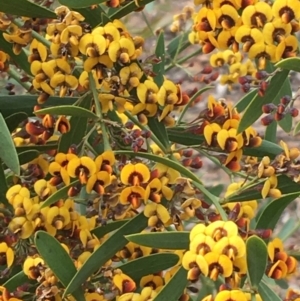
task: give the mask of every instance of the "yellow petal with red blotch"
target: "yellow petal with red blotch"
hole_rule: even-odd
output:
[[[109,46],[108,51],[109,58],[113,61],[111,62],[116,62],[118,58],[118,53],[121,47],[120,43],[120,39],[119,41],[112,41]]]
[[[168,211],[165,206],[164,206],[160,204],[158,204],[157,207],[157,215],[161,221],[165,224],[169,221],[171,217]]]
[[[206,226],[203,224],[196,224],[198,225],[194,226],[190,232],[189,237],[190,241],[192,241],[198,234],[205,233]]]
[[[123,37],[121,37],[119,41],[121,49],[126,49],[126,51],[130,57],[134,55],[135,51],[135,47],[133,42],[132,39]]]
[[[68,209],[64,206],[62,207],[60,207],[59,210],[59,214],[62,218],[63,216],[64,221],[64,225],[66,225],[70,223],[70,213]]]
[[[120,179],[123,184],[128,185],[129,183],[129,178],[131,174],[135,172],[135,165],[130,163],[130,164],[125,165],[121,171]]]
[[[89,157],[88,156],[84,156],[80,158],[81,165],[85,167],[89,172],[89,175],[92,175],[96,173],[97,169],[95,162]]]
[[[11,267],[14,261],[14,252],[12,248],[7,248],[6,252],[6,256],[7,266],[9,268]],[[11,297],[10,300],[11,301]]]
[[[56,206],[52,206],[54,207],[49,208],[49,210],[48,210],[46,219],[47,223],[52,224],[54,218],[58,216],[59,214],[59,208]]]
[[[207,18],[212,29],[214,31],[216,27],[217,21],[216,15],[214,11],[215,10],[210,9],[207,9]]]
[[[93,35],[89,33],[85,34],[81,37],[79,44],[79,50],[83,55],[87,55],[86,51],[88,46],[91,46],[93,43]]]
[[[215,241],[209,236],[208,236],[203,233],[200,233],[195,236],[194,236],[192,241],[190,242],[189,249],[193,252],[200,255],[204,256],[206,253],[211,252],[212,252],[215,245]]]
[[[42,70],[42,62],[36,60],[32,62],[30,68],[32,75],[34,75],[34,76]]]
[[[84,62],[84,69],[86,72],[90,72],[98,63],[99,62],[99,58],[97,57],[88,57]]]
[[[230,237],[224,237],[219,240],[214,246],[213,248],[213,252],[215,252],[219,254],[223,254],[227,256],[231,259],[239,258],[244,256],[246,252],[246,248],[244,240],[239,236],[232,236]]]
[[[206,141],[208,145],[211,145],[212,141],[212,138],[214,133],[218,133],[221,129],[221,128],[218,124],[214,123],[210,124],[209,123],[206,127],[205,125],[204,132],[204,136]]]
[[[197,254],[192,252],[189,250],[188,251],[184,253],[182,260],[182,263],[181,263],[184,269],[188,270],[192,267],[192,263],[193,264],[196,262]]]
[[[221,149],[224,150],[225,148],[226,143],[228,138],[229,138],[229,132],[227,130],[223,129],[222,129],[218,132],[217,137],[217,141]]]
[[[96,49],[98,54],[101,55],[106,51],[106,43],[105,38],[101,35],[93,35],[93,42],[95,46],[95,50]]]

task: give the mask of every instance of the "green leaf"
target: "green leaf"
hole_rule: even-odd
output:
[[[147,124],[149,128],[153,133],[161,142],[165,147],[167,149],[169,149],[169,140],[167,131],[165,125],[161,122],[159,122],[157,118],[153,117],[149,117],[148,119],[148,123]]]
[[[0,135],[0,157],[2,160],[4,164],[16,174],[19,175],[20,173],[20,165],[19,160],[16,149],[8,128],[6,124],[2,114],[0,112],[0,130],[1,128]]]
[[[277,236],[279,238],[283,241],[284,241],[288,238],[299,228],[299,224],[295,218],[291,218],[285,223],[284,224],[280,230],[280,231]]]
[[[178,300],[183,293],[184,290],[188,282],[187,279],[187,271],[182,267],[181,266],[178,270],[168,283],[162,288],[158,294],[153,300],[154,301],[163,301]]]
[[[97,238],[101,238],[102,237],[108,233],[120,228],[122,226],[129,221],[125,219],[125,220],[114,221],[107,224],[106,225],[97,227],[91,230],[91,233],[95,235]]]
[[[79,180],[74,180],[74,181],[69,184],[70,185],[65,186],[58,190],[47,198],[42,204],[40,208],[40,209],[44,208],[53,204],[57,201],[61,199],[66,199],[68,196],[68,190],[73,186],[77,185],[79,182]]]
[[[116,9],[112,9],[110,15],[109,13],[109,18],[112,20],[116,19],[120,19],[125,16],[132,12],[138,8],[135,3],[134,1],[130,1],[129,3],[115,10]],[[144,6],[154,1],[155,0],[143,0],[138,2],[142,3],[140,4]]]
[[[268,156],[272,159],[274,158],[281,153],[282,153],[283,150],[280,145],[277,144],[266,140],[263,140],[260,146],[256,147],[244,147],[243,150],[243,154],[249,156],[254,156],[259,157]]]
[[[191,45],[188,39],[189,32],[185,32],[183,33],[178,35],[170,41],[170,42],[167,46],[167,55],[166,60],[168,60],[168,57],[169,55],[170,58],[174,59],[176,54],[185,49],[190,45]]]
[[[144,276],[160,272],[165,270],[177,264],[179,260],[179,256],[175,254],[171,253],[159,253],[135,259],[117,267],[124,273],[133,279],[137,283]]]
[[[254,123],[262,114],[262,106],[268,103],[272,100],[276,98],[280,91],[282,87],[282,83],[285,81],[288,76],[289,72],[288,70],[283,70],[283,71],[276,73],[272,78],[266,91],[264,96],[262,97],[257,94],[254,97],[248,105],[240,121],[238,129],[238,133],[242,132]]]
[[[148,220],[142,212],[129,221],[124,225],[120,228],[98,248],[97,248],[78,271],[70,282],[64,293],[64,296],[75,291],[77,287],[78,287],[111,258],[121,249],[126,245],[128,241],[126,240],[125,235],[130,235],[128,234],[139,232],[146,228]]]
[[[293,131],[293,136],[296,136],[300,131],[300,121],[298,121]]]
[[[0,162],[0,203],[5,205],[7,207],[11,207],[11,206],[8,202],[6,198],[6,193],[9,188],[7,182],[3,166],[3,164],[1,164],[1,159]]]
[[[99,117],[91,111],[87,109],[78,106],[70,105],[66,105],[62,106],[58,106],[49,108],[42,109],[35,112],[33,113],[36,114],[45,114],[64,115],[73,116],[85,118],[90,118],[94,120],[100,119],[99,118]]]
[[[250,281],[252,287],[257,288],[264,274],[266,269],[268,256],[267,247],[264,241],[260,238],[254,235],[247,239],[246,244],[246,255],[248,271],[248,277]]]
[[[168,128],[167,131],[169,139],[171,142],[176,143],[187,146],[198,145],[202,144],[205,140],[203,135],[198,135],[191,132],[187,129],[178,127],[173,127],[175,128]]]
[[[235,107],[239,113],[243,112],[249,104],[253,98],[257,95],[257,89],[253,89],[245,95],[238,101]]]
[[[153,65],[153,71],[156,75],[154,78],[154,82],[156,83],[159,88],[163,85],[164,79],[165,59],[165,52],[164,37],[164,33],[165,32],[161,31],[158,37],[157,42],[156,48],[155,50],[155,54],[158,59],[160,59],[160,62],[156,64]]]
[[[1,30],[0,37],[0,49],[2,50],[8,54],[10,58],[10,62],[14,63],[15,65],[26,73],[29,74],[31,74],[30,68],[30,64],[28,63],[28,59],[26,54],[24,50],[22,49],[21,53],[18,55],[14,54],[13,49],[13,44],[8,42],[4,39],[2,31]],[[1,112],[3,114],[2,109]]]
[[[65,288],[68,285],[75,274],[77,270],[70,256],[57,240],[52,236],[46,232],[42,231],[35,232],[34,240],[36,248],[41,256],[45,261],[51,270],[56,276],[60,281]],[[76,300],[85,301],[84,292],[79,284],[75,290],[71,293]]]
[[[20,165],[26,164],[27,163],[37,158],[39,155],[40,154],[39,151],[35,150],[30,150],[26,151],[19,153],[18,154]]]
[[[181,113],[179,117],[178,116],[177,124],[181,124],[180,123],[185,114],[188,109],[198,97],[206,91],[211,89],[214,87],[212,86],[205,86],[205,87],[199,90],[192,96],[188,102],[184,107],[184,108]]]
[[[31,95],[18,95],[16,96],[0,96],[0,111],[5,118],[9,117],[11,115],[16,113],[23,112],[30,116],[34,116],[32,111],[34,106],[37,105],[37,96]],[[67,105],[71,105],[76,102],[78,98],[74,97],[66,97],[62,98],[55,96],[50,96],[47,100],[45,104],[41,105],[43,107],[50,107],[57,106],[62,104]],[[0,43],[1,45],[1,40]]]
[[[83,8],[91,6],[95,4],[99,4],[104,2],[107,0],[59,0],[59,2],[62,6],[63,5],[73,8]]]
[[[263,281],[259,283],[258,292],[259,293],[263,301],[282,301],[282,299],[275,293],[273,289],[269,288],[269,286]]]
[[[276,68],[280,68],[294,71],[299,72],[300,72],[300,58],[298,57],[291,57],[293,58],[288,58],[281,60],[276,64],[275,65]]]
[[[22,112],[18,112],[18,113],[13,114],[5,118],[5,121],[8,128],[10,132],[10,133],[14,131],[18,126],[21,122],[25,121],[28,117],[26,113]]]
[[[183,232],[185,231],[177,232],[157,232],[134,234],[126,236],[126,239],[134,243],[144,246],[160,249],[177,250],[175,249],[182,250],[187,250],[189,246],[190,241],[189,240],[189,232]]]
[[[73,144],[80,145],[84,136],[86,133],[88,123],[88,119],[87,117],[83,117],[73,116],[70,120],[70,131],[67,133],[63,134],[59,141],[58,152],[62,152],[66,153],[68,150],[71,144]],[[88,110],[91,108],[92,100],[92,95],[89,93],[87,93],[81,97],[78,101],[78,107],[81,108]],[[81,148],[78,148],[79,152]]]
[[[300,195],[300,190],[299,192],[287,194],[269,203],[264,210],[260,216],[258,220],[256,225],[256,229],[269,229],[273,230],[275,227],[281,215],[287,206]]]
[[[264,139],[267,141],[269,141],[273,143],[276,143],[277,139],[277,122],[273,122],[267,126],[265,131],[265,135]]]
[[[219,198],[218,198],[209,192],[202,184],[197,175],[196,175],[188,169],[183,166],[179,163],[163,157],[151,154],[145,153],[139,152],[141,153],[136,153],[132,151],[120,150],[122,151],[115,151],[115,154],[127,155],[135,157],[140,157],[145,158],[153,162],[161,163],[162,164],[176,170],[183,175],[192,180],[194,185],[207,197],[207,201],[215,206],[218,211],[220,214],[223,220],[227,220],[227,216],[224,210],[220,204],[219,202]]]
[[[21,0],[11,0],[7,1],[2,1],[1,6],[1,12],[8,14],[26,17],[41,18],[45,18],[54,19],[56,18],[56,14],[52,11],[34,3],[33,3],[26,0],[19,1]]]
[[[26,151],[35,150],[41,152],[43,152],[51,150],[56,150],[58,146],[57,142],[52,142],[44,145],[34,145],[22,146],[18,146],[16,147],[17,153],[28,152]]]
[[[10,277],[3,285],[9,292],[13,292],[14,291],[21,285],[28,282],[29,280],[27,276],[28,275],[25,275],[23,271],[20,271],[20,272]]]

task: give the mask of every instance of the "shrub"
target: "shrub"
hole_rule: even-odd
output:
[[[81,0],[39,1],[11,0],[1,4],[0,25],[0,66],[6,92],[0,96],[0,149],[1,235],[0,252],[1,274],[1,300],[103,300],[134,301],[197,300],[210,301],[283,300],[273,284],[286,288],[285,300],[299,300],[300,293],[288,287],[287,279],[296,273],[299,249],[284,247],[284,238],[291,236],[296,229],[292,220],[281,227],[278,235],[272,234],[285,208],[299,196],[299,149],[279,139],[277,128],[298,135],[300,124],[293,125],[293,119],[298,113],[289,77],[290,71],[300,72],[297,34],[299,30],[300,4],[297,0],[267,2],[251,1],[195,1],[196,8],[186,7],[174,17],[171,25],[172,39],[166,38],[163,30],[156,31],[156,47],[148,59],[143,56],[145,38],[131,34],[122,19],[134,11],[141,12],[152,0]],[[179,68],[192,75],[185,65],[199,55],[209,54],[209,63],[188,79],[201,82],[201,89],[185,90],[182,84],[174,81],[167,71]],[[239,88],[242,96],[237,103],[213,97],[213,89],[219,84],[227,85],[228,91]],[[232,182],[226,185],[221,177],[212,185],[205,173],[200,175],[210,160],[218,172],[225,172]],[[196,118],[190,118],[191,107],[199,111]],[[258,130],[254,124],[259,118],[264,128]],[[194,53],[190,48],[190,44],[197,44]],[[195,106],[202,97],[202,107]]]

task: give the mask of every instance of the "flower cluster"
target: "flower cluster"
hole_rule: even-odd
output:
[[[298,48],[298,43],[295,34],[299,29],[298,21],[300,17],[299,12],[300,7],[298,1],[293,1],[277,0],[270,4],[270,3],[259,1],[211,1],[195,0],[196,5],[201,4],[201,7],[195,16],[193,29],[189,37],[191,42],[201,44],[204,52],[208,53],[215,49],[224,50],[230,48],[235,52],[239,52],[240,46],[250,59],[259,59],[258,68],[264,69],[266,60],[276,62],[283,58],[295,56]]]

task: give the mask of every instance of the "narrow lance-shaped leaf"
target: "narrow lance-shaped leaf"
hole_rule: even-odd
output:
[[[126,245],[128,241],[126,240],[125,235],[130,235],[128,234],[139,232],[146,228],[148,219],[144,215],[143,213],[140,213],[120,228],[99,247],[92,254],[78,271],[70,282],[68,286],[65,291],[64,296],[72,292],[85,281],[97,270],[103,265],[111,258],[122,248]]]
[[[140,280],[144,276],[160,272],[165,270],[177,264],[179,260],[179,256],[175,254],[169,253],[158,253],[154,254],[132,260],[118,267],[124,273],[132,278],[136,282]]]
[[[25,272],[21,271],[20,272],[10,277],[3,285],[7,290],[11,292],[17,289],[20,285],[25,283],[29,281],[28,276],[23,273]]]
[[[37,103],[37,95],[18,95],[16,96],[0,96],[0,110],[5,119],[13,114],[21,112],[25,113],[29,116],[34,116],[33,112],[33,108]],[[43,107],[48,107],[57,106],[61,104],[62,102],[62,98],[57,96],[50,96],[45,104],[41,105]],[[65,105],[69,105],[73,104],[77,101],[78,97],[64,97],[63,102]],[[0,37],[0,44],[2,47],[1,41]],[[27,56],[24,57],[27,59]]]
[[[83,8],[88,7],[93,5],[102,3],[106,1],[107,0],[59,0],[59,3],[62,5],[69,6],[67,7],[74,8]]]
[[[45,261],[53,273],[55,274],[65,288],[69,284],[72,278],[77,271],[71,258],[67,252],[55,238],[48,233],[43,231],[37,231],[35,235],[34,241],[38,251],[41,256]],[[76,300],[84,301],[85,299],[83,290],[79,284],[76,289],[72,293],[72,294]]]
[[[11,206],[8,202],[6,198],[6,193],[8,189],[7,181],[6,179],[5,172],[2,163],[0,159],[0,203],[3,204],[8,208],[10,206]]]
[[[156,57],[160,60],[158,63],[153,65],[153,72],[155,73],[154,82],[159,86],[157,87],[161,87],[164,81],[164,77],[165,59],[165,52],[164,39],[164,35],[163,31],[161,31],[158,37],[155,52]]]
[[[154,301],[163,301],[178,300],[182,294],[187,284],[187,271],[182,267],[181,266],[178,270],[168,283],[162,288],[158,294],[153,300]]]
[[[10,132],[13,132],[21,122],[25,121],[28,117],[26,113],[22,112],[18,112],[18,113],[13,114],[5,118],[5,121]]]
[[[102,237],[108,233],[109,233],[119,228],[129,221],[126,219],[124,220],[114,221],[107,224],[103,226],[99,226],[91,230],[91,233],[95,235],[97,238],[101,238]]]
[[[300,191],[297,192],[288,194],[283,196],[278,199],[273,201],[269,204],[266,207],[260,216],[258,220],[256,225],[256,229],[274,229],[281,215],[286,207],[294,200],[300,195]]]
[[[41,114],[47,114],[64,115],[80,117],[89,118],[95,120],[99,119],[99,117],[91,111],[87,109],[78,106],[70,105],[62,105],[64,106],[59,106],[48,108],[42,109],[34,112],[36,115]]]
[[[257,288],[265,272],[267,264],[268,253],[267,252],[267,247],[264,241],[260,238],[256,236],[251,236],[251,237],[247,239],[246,243],[247,265],[248,269],[247,274],[248,272],[248,277],[252,286],[253,287]]]
[[[189,232],[158,232],[156,233],[148,233],[134,234],[126,236],[126,239],[134,243],[144,246],[160,249],[186,250],[189,246]]]
[[[293,71],[300,72],[300,58],[298,57],[290,57],[292,58],[288,58],[281,60],[275,66],[275,67],[284,69]]]
[[[56,18],[56,14],[52,11],[48,9],[34,3],[33,3],[26,0],[19,1],[21,0],[10,0],[8,1],[1,1],[1,12],[8,14],[20,16],[24,17],[43,18],[47,18],[54,19]]]
[[[2,160],[4,164],[16,174],[19,175],[20,171],[20,165],[18,155],[8,128],[3,117],[1,113],[0,114],[0,157]]]
[[[263,281],[261,281],[258,288],[258,292],[261,297],[263,301],[282,301],[282,299],[275,293],[273,289],[272,289]]]

